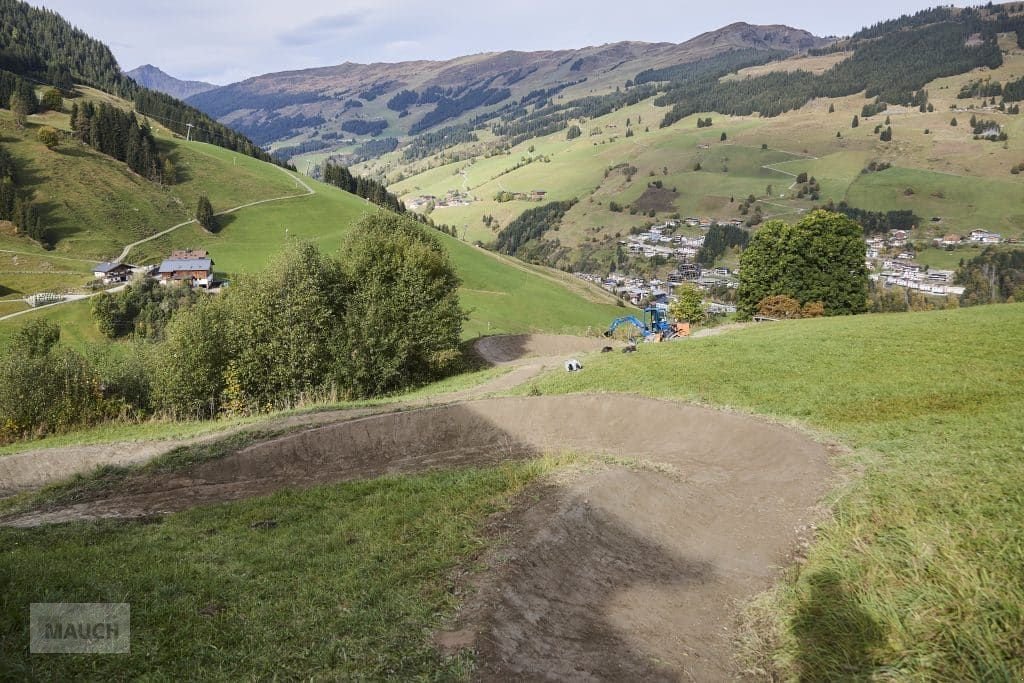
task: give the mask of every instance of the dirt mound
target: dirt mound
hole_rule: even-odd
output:
[[[526,497],[504,522],[515,530],[488,561],[492,567],[454,625],[457,636],[439,639],[471,645],[480,653],[480,676],[497,680],[512,677],[626,680],[728,677],[735,605],[769,586],[799,539],[799,530],[812,521],[829,476],[826,449],[791,430],[743,416],[674,403],[617,395],[493,399],[361,418],[275,439],[183,472],[132,480],[114,497],[4,520],[18,526],[112,516],[141,516],[323,483],[460,466],[478,466],[555,451],[577,451],[645,461],[642,467],[605,466],[589,470],[568,481],[548,484],[546,495]]]
[[[604,346],[614,343],[606,339],[565,335],[529,334],[485,337],[476,342],[475,349],[485,361],[494,364],[511,363],[525,358],[542,357],[568,356],[601,350]]]

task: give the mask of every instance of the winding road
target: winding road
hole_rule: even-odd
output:
[[[299,177],[281,167],[274,166],[279,170],[294,180],[297,186],[304,188],[304,192],[265,199],[251,202],[215,213],[216,217],[226,215],[248,208],[264,204],[309,196],[317,193],[311,186]],[[86,295],[77,294],[65,295],[64,299],[55,303],[0,316],[0,321],[6,320],[37,311],[51,308],[66,303],[91,298],[99,294],[120,291],[127,285],[122,285],[117,287]],[[121,263],[125,261],[132,250],[138,246],[169,234],[185,226],[196,223],[195,218],[175,225],[171,227],[125,246],[114,262]],[[23,253],[5,250],[1,251],[11,253]],[[66,260],[84,261],[84,259],[68,259]],[[67,258],[65,257],[55,257],[46,256],[46,258]]]

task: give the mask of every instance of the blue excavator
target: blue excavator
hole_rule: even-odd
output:
[[[637,329],[644,341],[664,341],[679,336],[688,336],[690,326],[686,323],[670,323],[667,312],[660,308],[652,306],[643,310],[643,320],[631,315],[615,319],[604,333],[604,337],[611,337],[617,328],[624,324],[631,325]]]

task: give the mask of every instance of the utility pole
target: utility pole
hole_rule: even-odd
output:
[[[190,142],[190,137],[191,131],[194,126],[195,125],[191,123],[187,123],[187,135],[186,140]]]

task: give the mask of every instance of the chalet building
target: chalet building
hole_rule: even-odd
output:
[[[96,265],[92,271],[95,278],[102,281],[103,284],[107,284],[127,282],[131,279],[133,271],[135,267],[129,264],[119,263],[104,262]]]
[[[213,268],[214,262],[209,257],[195,258],[172,258],[162,261],[158,271],[158,277],[162,285],[174,283],[186,284],[191,287],[210,287],[213,281]]]

